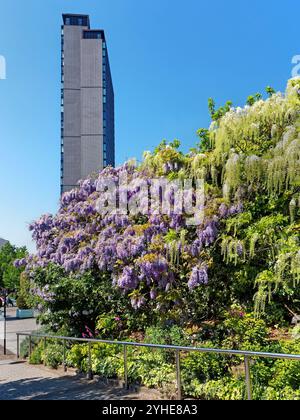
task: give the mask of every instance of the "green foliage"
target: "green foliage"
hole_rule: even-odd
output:
[[[20,347],[20,357],[24,359],[28,357],[29,355],[29,337],[26,336],[23,340],[21,336]],[[40,341],[40,340],[34,337],[32,337],[31,340],[32,350],[33,350],[39,345]]]
[[[210,130],[202,128],[197,131],[197,134],[200,140],[199,147],[201,153],[204,153],[210,150],[211,150],[212,144],[209,131]]]
[[[271,86],[267,86],[265,90],[266,90],[266,92],[269,96],[270,97],[276,93],[276,92]]]
[[[300,78],[289,80],[285,95],[278,93],[270,86],[265,89],[268,97],[265,101],[259,93],[248,97],[247,106],[233,108],[231,101],[217,109],[214,100],[210,98],[208,104],[212,122],[211,127],[198,130],[199,144],[186,155],[181,152],[179,140],[168,143],[165,139],[152,153],[146,151],[142,164],[135,166],[135,175],[144,174],[147,179],[161,177],[174,181],[188,179],[204,181],[205,194],[204,223],[196,229],[183,223],[175,227],[163,216],[161,222],[168,227],[151,239],[143,254],[136,258],[115,261],[116,270],[130,264],[135,271],[141,263],[150,263],[157,260],[157,255],[163,256],[175,278],[166,288],[158,288],[138,278],[139,286],[126,294],[118,288],[109,271],[94,268],[87,272],[66,273],[63,269],[50,263],[34,272],[34,285],[48,292],[48,300],[35,296],[34,305],[42,305],[43,311],[40,320],[53,331],[80,337],[86,332],[104,339],[143,340],[149,343],[262,351],[299,354],[300,346],[297,328],[292,332],[293,342],[269,339],[269,326],[279,332],[278,326],[285,327],[291,322],[291,313],[300,313],[300,131]],[[241,399],[245,397],[245,383],[242,358],[207,354],[182,352],[181,361],[184,392],[187,396],[204,399]],[[253,358],[251,366],[254,399],[300,399],[300,370],[298,362]],[[175,359],[172,351],[128,347],[128,373],[130,381],[175,391]],[[124,376],[123,350],[120,346],[92,345],[92,367],[94,372],[105,377],[115,378]],[[44,362],[55,367],[61,362],[61,347],[50,342],[47,350],[36,345],[31,357],[32,363]],[[67,351],[68,364],[86,372],[88,368],[88,345],[76,345]],[[207,266],[209,284],[190,290],[187,284],[193,269],[203,263]],[[14,277],[13,268],[6,269],[14,250],[5,247],[0,253],[0,285]],[[136,215],[131,226],[135,235],[152,227],[147,216]],[[29,284],[19,296],[28,299]],[[134,310],[129,299],[142,305]],[[91,243],[96,243],[99,234],[95,233]]]
[[[189,343],[189,338],[182,329],[177,324],[172,326],[158,327],[151,327],[146,329],[145,336],[145,342],[147,343],[167,345],[183,346],[187,346]]]
[[[300,365],[298,361],[296,361],[285,359],[278,359],[274,364],[273,370],[274,374],[272,380],[270,381],[270,385],[279,391],[288,387],[292,388],[294,390],[300,391],[299,387],[300,381]],[[293,342],[287,342],[282,345],[281,352],[289,354],[300,354],[300,340],[296,340]]]
[[[124,324],[121,317],[110,314],[106,314],[108,315],[102,315],[97,319],[96,328],[100,337],[113,338],[118,338],[123,330],[123,328]]]
[[[112,280],[111,271],[100,270],[97,266],[89,272],[66,273],[62,268],[56,267],[50,262],[45,269],[38,269],[34,274],[34,281],[40,290],[45,290],[55,297],[46,301],[36,296],[34,305],[44,305],[40,321],[56,331],[63,327],[72,335],[81,336],[87,327],[94,333],[97,329],[101,337],[114,338],[129,336],[132,331],[145,331],[148,326],[170,322],[185,325],[189,323],[198,324],[203,320],[220,319],[222,312],[236,302],[244,305],[249,312],[255,311],[257,316],[264,316],[271,323],[286,324],[291,318],[284,305],[291,307],[295,312],[299,311],[300,293],[300,244],[299,240],[300,224],[300,142],[299,137],[300,79],[292,79],[288,83],[285,95],[275,92],[271,87],[267,87],[268,98],[264,101],[260,94],[253,95],[245,108],[235,107],[229,102],[217,110],[214,100],[209,99],[209,109],[212,119],[211,127],[197,131],[201,144],[185,156],[179,149],[180,143],[177,139],[172,142],[163,141],[153,152],[146,152],[142,164],[135,166],[135,175],[143,174],[147,178],[165,177],[175,181],[187,179],[203,180],[205,189],[204,224],[196,229],[184,224],[175,228],[171,226],[167,217],[161,220],[168,225],[168,230],[160,233],[147,244],[145,254],[138,259],[133,258],[128,261],[116,261],[112,271],[118,275],[127,264],[131,264],[137,272],[140,263],[161,256],[167,261],[170,270],[174,275],[174,281],[168,290],[158,290],[142,281],[138,283],[137,289],[126,294],[122,293]],[[207,266],[209,283],[190,292],[187,285],[193,269],[202,263]],[[203,246],[194,255],[191,248],[213,220],[217,220],[217,232],[210,246]],[[148,229],[151,224],[146,216],[135,215],[132,228],[138,235]],[[144,303],[142,308],[132,309],[130,301]],[[91,243],[98,238],[90,236]],[[221,216],[220,205],[225,213]]]
[[[245,386],[244,381],[240,379],[230,378],[224,378],[217,380],[213,380],[205,382],[201,382],[196,379],[192,381],[190,387],[193,391],[193,396],[202,400],[243,400],[245,395]]]
[[[27,305],[26,297],[22,296],[24,295],[19,295],[16,302],[19,309],[24,310],[30,309],[28,303]]]
[[[227,112],[229,112],[232,106],[232,102],[231,101],[227,101],[224,106],[223,106],[216,110],[215,101],[211,98],[209,98],[208,101],[208,107],[211,118],[213,121],[217,121],[221,119]]]
[[[0,248],[0,287],[4,287],[11,290],[15,290],[19,289],[19,285],[20,275],[24,269],[20,268],[16,268],[14,265],[15,260],[24,258],[27,254],[27,251],[25,247],[18,248],[14,246],[13,247],[10,243],[6,243],[5,245]]]
[[[72,346],[72,347],[68,352],[66,359],[67,365],[74,367],[82,371],[86,371],[87,369],[87,362],[86,360],[88,356],[88,345],[84,344],[76,344]]]
[[[55,369],[60,365],[63,363],[63,345],[56,342],[48,342],[45,348],[41,353],[41,359],[43,363],[47,366]]]
[[[39,365],[43,363],[44,357],[43,359],[43,354],[44,350],[42,342],[39,342],[34,348],[29,359],[29,363],[33,365]],[[58,366],[57,364],[56,368]]]
[[[25,273],[23,272],[20,276],[20,286],[17,299],[17,305],[19,309],[23,309],[24,310],[32,308],[34,300],[32,298],[30,292],[30,281]]]
[[[142,325],[146,325],[150,320],[147,314],[142,313],[138,314],[134,310],[124,295],[122,295],[118,289],[112,287],[112,282],[110,276],[103,273],[90,272],[80,275],[75,274],[70,276],[66,274],[62,268],[55,266],[51,266],[46,270],[39,270],[36,274],[36,282],[42,287],[49,284],[56,296],[56,299],[47,303],[49,310],[42,313],[39,319],[42,325],[47,325],[55,332],[64,327],[68,334],[79,336],[84,332],[87,326],[93,333],[96,329],[97,322],[103,320],[103,327],[108,335],[106,337],[115,337],[115,333],[118,331],[122,334],[129,330],[137,330]],[[115,318],[119,317],[123,312],[127,315],[122,317],[122,328],[110,332],[106,325]],[[42,301],[36,296],[35,305],[39,305]]]
[[[230,311],[225,313],[224,317],[225,319],[222,326],[226,331],[226,337],[222,343],[222,347],[230,349],[260,351],[264,349],[268,342],[268,330],[263,320],[257,318],[251,313],[245,313],[244,309],[237,305],[233,305]]]
[[[243,358],[215,354],[195,352],[181,352],[181,371],[183,391],[186,397],[197,398],[205,400],[238,400],[245,399],[246,395]],[[224,321],[215,326],[210,326],[213,333],[212,340],[198,341],[197,335],[193,334],[193,346],[204,348],[226,347],[269,352],[296,354],[300,354],[300,340],[277,342],[268,339],[266,325],[262,320],[258,320],[251,314],[246,314],[240,306],[234,305],[229,312],[224,313]],[[269,399],[282,400],[300,399],[300,371],[299,362],[287,360],[262,358],[252,358],[251,369],[253,388],[253,398],[259,400]],[[127,346],[127,355],[128,378],[130,382],[161,390],[166,393],[169,398],[174,396],[176,391],[176,373],[174,351]],[[91,345],[91,357],[93,373],[105,378],[124,378],[124,370],[123,346],[100,344]],[[36,364],[43,363],[53,368],[57,368],[62,362],[63,349],[61,344],[52,340],[44,347],[43,341],[33,340],[33,350],[29,363]],[[168,327],[153,327],[148,329],[145,340],[160,344],[176,344],[184,346],[191,346],[191,340],[186,331],[174,326]],[[88,362],[89,348],[88,344],[76,344],[66,349],[66,362],[68,366],[76,368],[80,371],[86,373],[89,368]],[[23,355],[25,346],[23,342]]]
[[[181,359],[182,374],[183,388],[186,394],[190,396],[198,396],[195,384],[205,383],[209,381],[216,380],[229,376],[230,361],[228,357],[215,354],[202,353],[194,352],[190,352]],[[203,347],[211,348],[215,347],[213,342],[206,342],[200,346]]]
[[[254,103],[262,99],[262,95],[259,93],[254,94],[256,95],[252,95],[247,98],[247,105],[251,106],[255,104]]]

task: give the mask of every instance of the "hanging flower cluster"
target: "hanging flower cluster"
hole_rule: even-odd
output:
[[[153,153],[145,152],[143,163],[136,165],[132,160],[117,168],[107,167],[96,176],[80,182],[77,188],[62,195],[59,211],[54,215],[45,215],[29,226],[37,246],[37,253],[17,262],[17,266],[25,265],[34,285],[35,270],[46,269],[53,264],[62,267],[68,275],[80,275],[86,272],[102,273],[110,277],[113,286],[129,299],[134,308],[138,309],[175,290],[195,291],[209,286],[214,266],[214,256],[218,253],[218,260],[234,267],[254,259],[259,251],[268,268],[274,268],[274,278],[279,279],[283,272],[282,266],[299,279],[299,245],[297,241],[293,253],[286,251],[281,241],[287,223],[295,223],[299,214],[300,156],[299,121],[300,109],[300,79],[292,79],[288,84],[286,95],[275,94],[265,101],[259,100],[251,106],[231,109],[207,131],[212,148],[205,153],[195,150],[186,155],[178,151],[177,141],[168,145],[164,141]],[[203,184],[203,199],[197,208],[199,195],[195,190],[177,194],[175,180],[184,184],[188,179],[194,187]],[[43,289],[33,285],[34,293],[46,302],[55,299],[55,294],[47,285]],[[187,200],[200,211],[201,220],[192,224]],[[163,179],[174,184],[169,190],[152,181]],[[259,215],[260,205],[265,205],[264,214]],[[286,235],[294,236],[294,230],[286,230]],[[286,209],[279,209],[286,200],[288,204]],[[275,207],[280,214],[272,217]],[[119,211],[109,207],[113,202]],[[160,199],[153,204],[153,196]]]
[[[103,186],[108,179],[117,184],[125,173],[130,179],[130,187],[126,190],[127,199],[137,199],[142,181],[149,185],[154,174],[147,168],[142,169],[126,164],[118,168],[107,168],[100,172],[98,178],[86,180],[80,183],[78,188],[62,195],[60,209],[56,215],[45,215],[29,226],[37,246],[37,254],[28,256],[27,260],[17,261],[17,265],[25,265],[34,281],[35,270],[47,268],[51,264],[62,266],[66,273],[82,273],[93,270],[105,273],[111,276],[113,286],[119,288],[121,292],[128,294],[134,292],[131,302],[135,308],[140,308],[149,300],[156,300],[161,293],[166,293],[179,284],[191,289],[208,284],[208,268],[205,264],[199,268],[202,263],[202,253],[214,244],[218,236],[218,227],[221,216],[228,217],[241,211],[239,203],[228,205],[225,214],[205,217],[201,225],[187,227],[187,215],[174,212],[174,194],[165,194],[170,210],[165,214],[160,213],[156,207],[145,214],[131,214],[129,210],[125,213],[113,212],[102,214],[98,208],[101,197],[99,186]],[[33,288],[35,295],[47,301],[54,299],[53,292],[49,292],[47,287],[43,290],[37,287]],[[180,261],[181,255],[184,255],[188,265],[186,272],[186,281],[182,280]],[[167,239],[170,232],[174,232],[175,240],[171,241]],[[176,262],[170,254],[171,247],[177,256]],[[120,202],[123,191],[120,187],[117,198]]]

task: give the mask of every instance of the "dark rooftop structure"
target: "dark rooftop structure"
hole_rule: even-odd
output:
[[[80,26],[84,26],[90,28],[90,22],[89,15],[73,14],[63,14],[63,19],[64,25]]]

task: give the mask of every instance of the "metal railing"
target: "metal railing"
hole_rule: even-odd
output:
[[[231,356],[239,356],[244,357],[245,380],[248,400],[252,400],[252,384],[250,366],[251,358],[258,358],[285,359],[300,361],[300,355],[249,351],[205,348],[164,345],[130,342],[95,339],[79,338],[60,336],[24,333],[20,332],[15,334],[17,335],[17,358],[20,358],[20,336],[24,336],[29,337],[29,357],[31,356],[32,350],[32,338],[43,339],[44,341],[44,346],[46,346],[47,339],[62,341],[63,343],[63,366],[66,372],[67,369],[66,360],[66,343],[71,341],[88,343],[89,347],[88,352],[88,378],[93,379],[91,352],[91,348],[93,343],[123,346],[124,372],[124,378],[125,388],[129,388],[128,387],[127,347],[144,347],[148,348],[170,350],[175,352],[177,391],[178,400],[182,399],[181,373],[180,360],[180,352],[196,352],[212,354],[221,354]]]

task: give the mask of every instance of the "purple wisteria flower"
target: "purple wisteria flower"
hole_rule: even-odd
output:
[[[138,284],[138,278],[133,267],[126,266],[128,267],[125,267],[121,276],[118,280],[118,286],[122,289],[128,290],[132,290],[136,288]]]
[[[188,287],[192,290],[196,288],[201,285],[207,285],[208,283],[208,278],[207,267],[205,266],[197,266],[193,268],[190,278],[188,282]]]
[[[227,204],[222,203],[219,208],[219,214],[222,219],[224,219],[228,216],[229,210],[227,206],[225,205]]]
[[[156,208],[147,207],[151,197],[151,184],[154,175],[151,168],[143,167],[137,169],[135,165],[129,163],[117,168],[107,167],[100,172],[98,176],[79,182],[77,188],[62,195],[59,210],[56,215],[45,215],[29,226],[37,246],[37,253],[15,263],[17,267],[26,266],[26,271],[34,279],[35,269],[45,269],[51,265],[58,265],[64,269],[65,273],[80,278],[82,273],[90,271],[93,276],[102,273],[112,279],[112,283],[122,294],[127,295],[135,309],[139,309],[149,301],[156,302],[158,295],[171,294],[170,290],[180,285],[181,268],[174,263],[174,255],[184,256],[190,265],[198,264],[193,270],[188,283],[190,290],[208,282],[207,267],[202,261],[209,252],[208,248],[214,245],[218,236],[221,220],[243,211],[242,204],[229,205],[221,204],[215,217],[209,212],[200,226],[191,226],[186,220],[191,217],[184,213],[178,215],[174,209],[175,197],[172,189],[165,191],[169,211],[163,214]],[[100,211],[97,204],[103,197],[106,179],[116,184],[125,176],[128,178],[129,191],[122,185],[118,191],[117,200],[126,207],[121,211],[104,213]],[[128,199],[137,200],[145,184],[149,193],[144,198],[143,207],[146,211],[141,213],[131,214],[125,204]],[[179,170],[179,164],[171,160],[162,168],[167,174]],[[41,286],[36,293],[45,301],[56,297]],[[170,252],[168,237],[179,238],[174,240],[176,247]],[[196,198],[195,192],[191,189],[185,198],[189,198],[194,202]],[[237,253],[243,253],[240,248]],[[159,191],[162,199],[163,192]]]
[[[230,216],[234,216],[239,214],[243,212],[244,210],[243,204],[240,202],[237,204],[233,205],[229,208],[229,212],[228,212]]]

